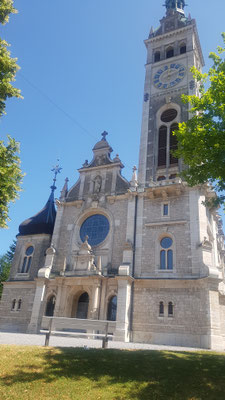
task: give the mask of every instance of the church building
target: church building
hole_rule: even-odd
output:
[[[93,148],[93,158],[91,162],[86,161],[79,170],[79,180],[69,188],[67,178],[58,201],[54,199],[55,183],[59,167],[55,167],[55,177],[50,196],[43,210],[20,224],[16,249],[9,280],[5,284],[0,306],[0,330],[5,331],[37,333],[41,329],[44,316],[115,321],[114,340],[129,342],[174,345],[225,350],[225,291],[224,268],[224,237],[221,220],[216,209],[209,209],[203,202],[215,195],[208,184],[198,187],[189,187],[179,175],[184,167],[182,160],[178,160],[171,151],[177,148],[176,138],[173,134],[179,123],[189,119],[188,106],[181,101],[182,94],[199,95],[199,87],[190,70],[193,65],[200,70],[205,66],[195,19],[185,15],[185,0],[165,0],[166,15],[161,19],[158,30],[151,29],[149,36],[145,41],[147,56],[138,172],[134,166],[132,179],[128,182],[122,175],[123,164],[117,154],[114,158],[106,131]]]

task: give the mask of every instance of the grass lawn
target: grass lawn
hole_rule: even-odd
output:
[[[62,400],[66,399],[85,400],[123,400],[132,399],[139,400],[167,399],[192,400],[225,399],[225,354],[220,354],[204,352],[192,353],[160,351],[129,351],[92,349],[88,350],[72,348],[54,348],[11,346],[1,345],[0,350],[0,400]]]

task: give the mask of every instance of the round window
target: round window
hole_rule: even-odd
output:
[[[99,214],[95,214],[87,218],[83,223],[80,229],[80,237],[83,242],[85,241],[85,237],[88,236],[88,242],[91,246],[95,246],[99,244],[104,241],[104,240],[107,236],[109,231],[109,222],[107,218],[103,215]]]
[[[171,247],[173,243],[172,239],[168,237],[166,237],[162,239],[160,243],[162,247],[162,248],[167,249]]]
[[[34,247],[33,246],[29,246],[26,250],[25,254],[27,255],[25,256],[31,256],[34,250]]]
[[[161,120],[164,122],[170,122],[174,120],[177,116],[178,113],[177,112],[175,109],[169,109],[165,111],[164,111],[161,116]]]

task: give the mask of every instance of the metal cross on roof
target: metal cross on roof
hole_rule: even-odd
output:
[[[106,136],[108,135],[108,132],[104,131],[102,134],[103,140],[107,141],[106,140]]]
[[[57,175],[61,172],[62,168],[58,165],[60,164],[56,164],[51,170],[53,173],[54,171],[53,186],[52,184],[51,188],[53,192],[56,188],[55,184],[57,179]],[[59,162],[59,159],[57,159],[57,162]]]

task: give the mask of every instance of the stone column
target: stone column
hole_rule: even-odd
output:
[[[101,287],[101,283],[100,285],[99,281],[93,289],[93,297],[92,306],[91,319],[93,319],[97,320],[99,315],[100,297]]]
[[[123,278],[122,276],[117,278],[118,282],[118,289],[117,306],[116,329],[115,336],[115,340],[120,341],[129,342],[130,340],[129,323],[130,314],[131,298],[131,288],[132,278],[128,276],[124,276]]]
[[[36,280],[36,288],[33,305],[30,323],[29,322],[28,329],[28,333],[36,333],[39,331],[41,324],[41,320],[43,313],[43,302],[46,286],[46,279],[40,279],[40,278]]]

